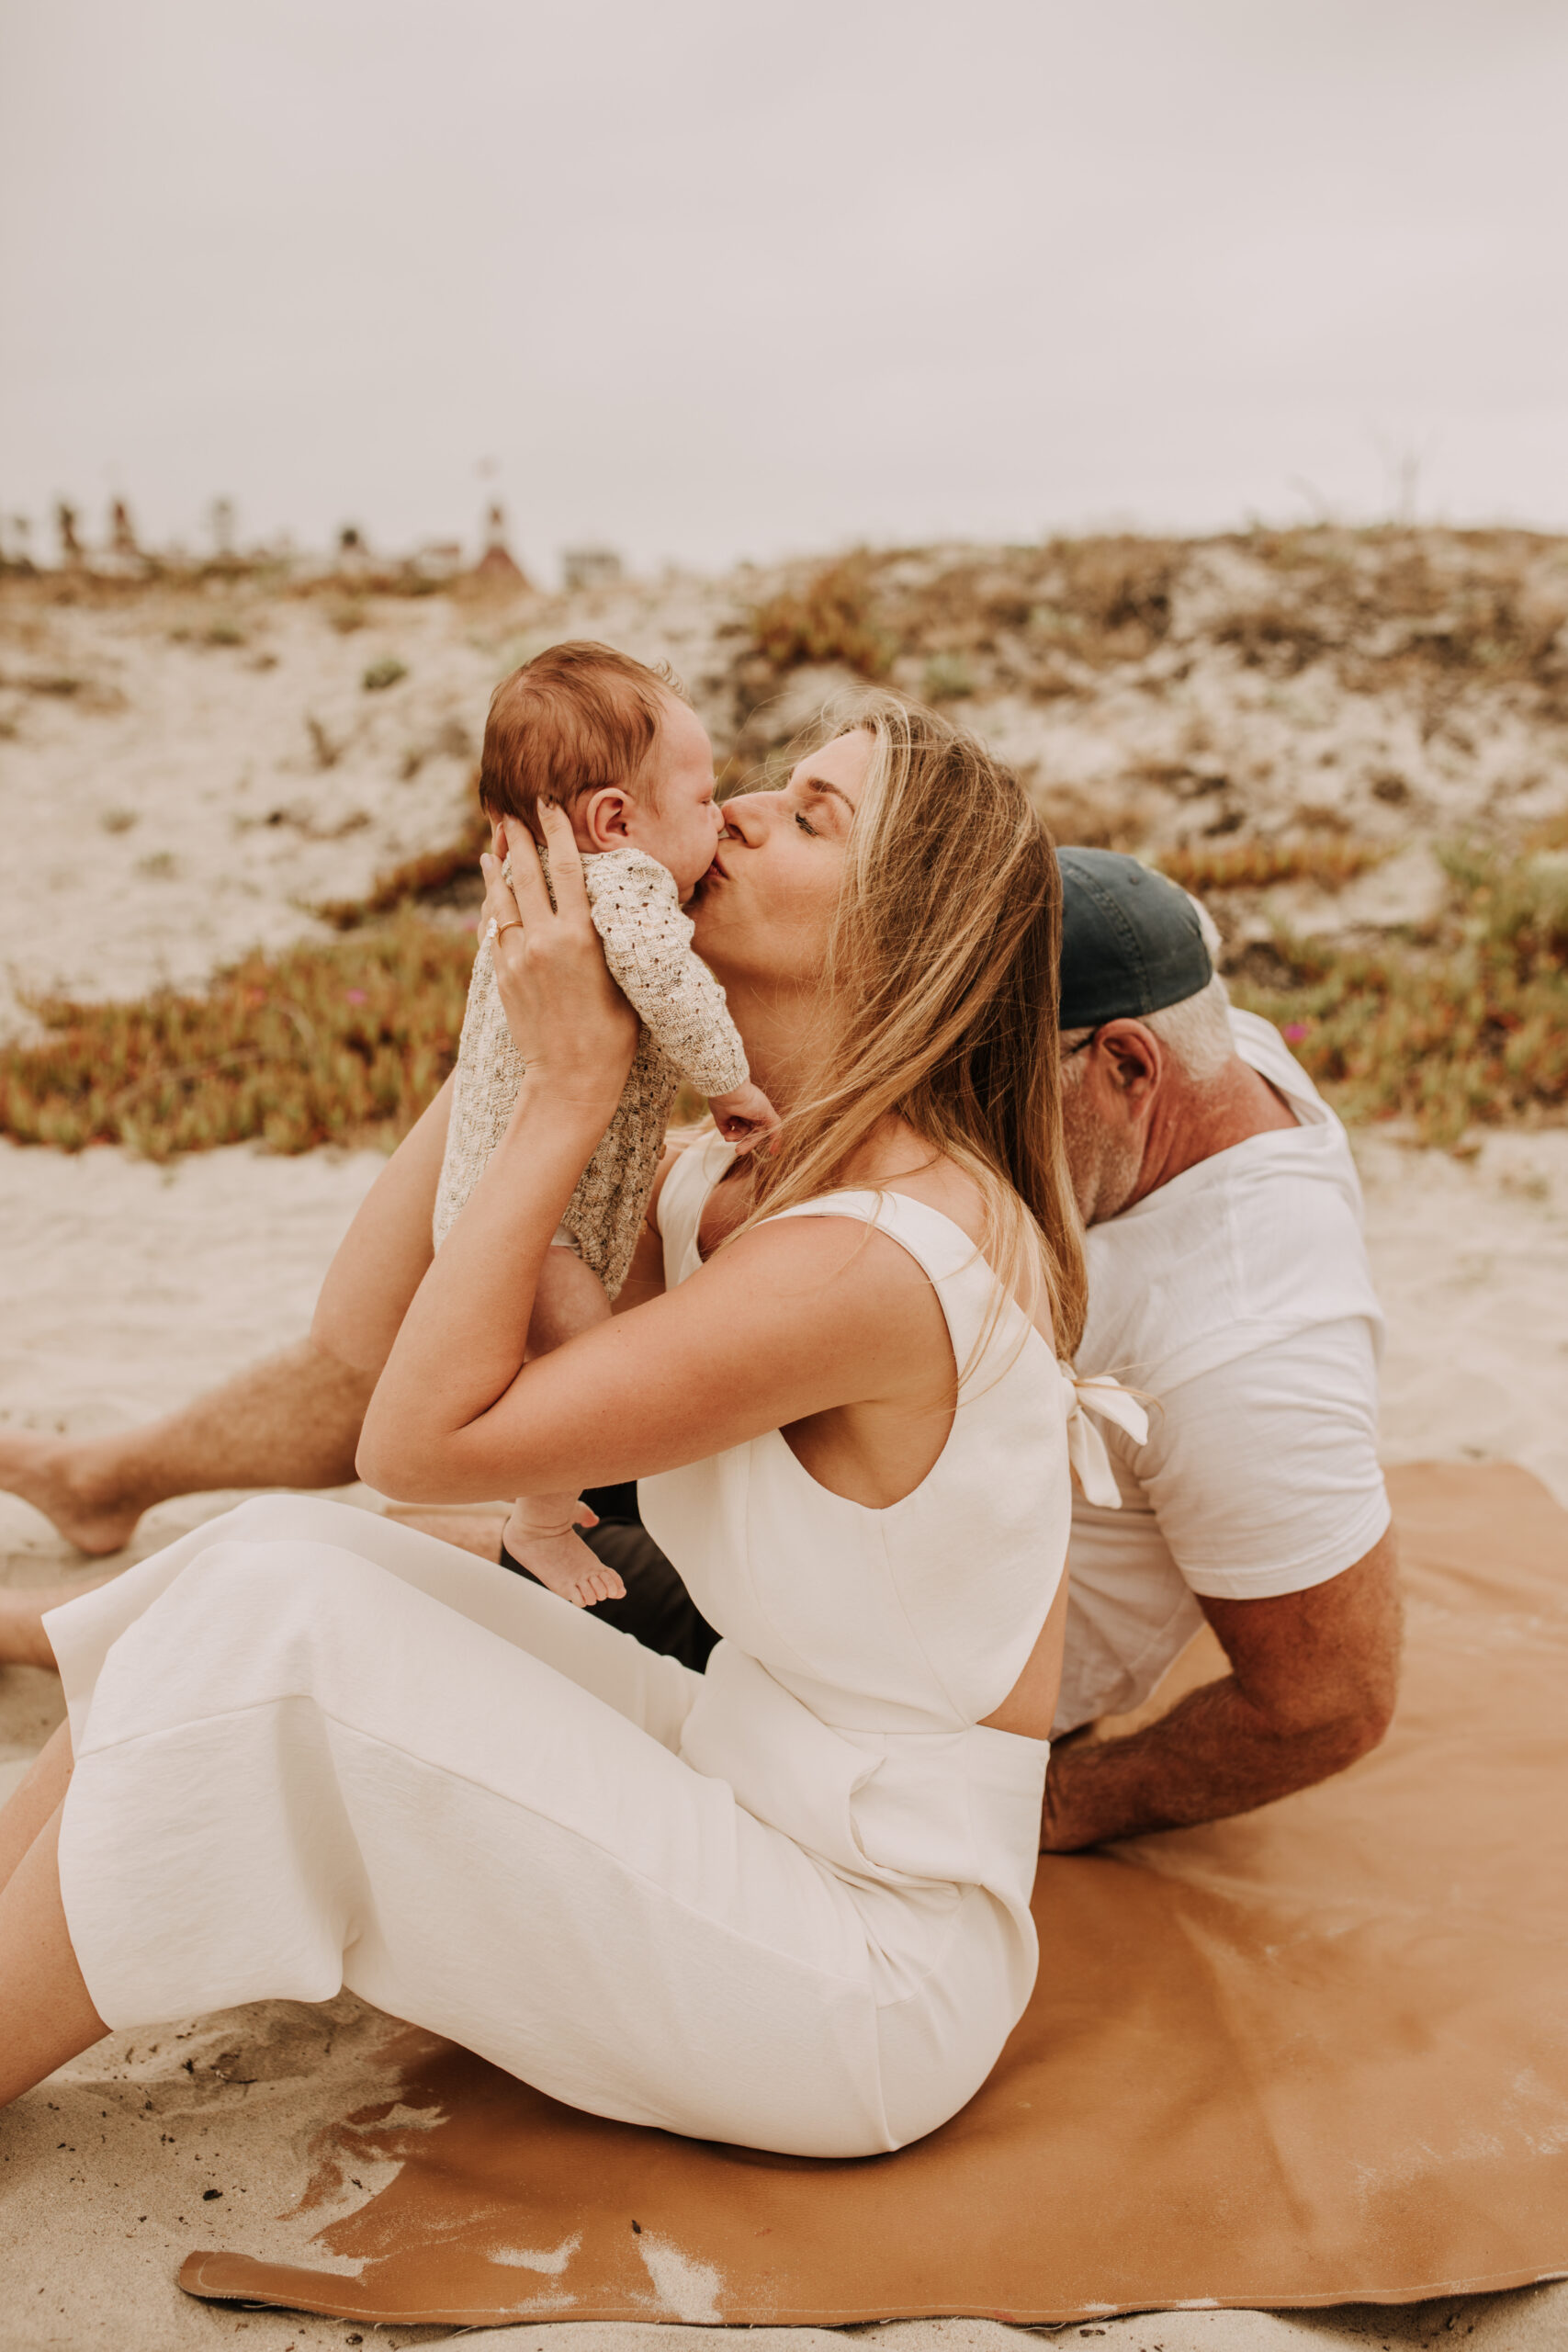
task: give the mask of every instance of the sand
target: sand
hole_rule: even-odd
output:
[[[321,2220],[280,2221],[302,2192],[314,2122],[362,2101],[375,2077],[381,2020],[347,1998],[322,2010],[276,2004],[108,2039],[0,2120],[0,2352],[164,2352],[245,2334],[255,2352],[345,2345],[356,2332],[340,2322],[195,2304],[174,2285],[179,2260],[194,2245],[230,2242],[258,2252],[299,2248]],[[321,1153],[284,1161],[240,1147],[157,1169],[109,1148],[71,1159],[0,1145],[0,1292],[9,1303],[0,1362],[0,1419],[17,1425],[100,1430],[164,1408],[302,1330],[322,1268],[380,1162],[376,1155]],[[1568,1133],[1495,1136],[1468,1162],[1362,1140],[1373,1262],[1390,1317],[1383,1440],[1389,1458],[1518,1459],[1568,1502]],[[1164,2352],[1271,2352],[1275,2346],[1394,2346],[1452,2337],[1507,2352],[1568,2343],[1568,2286],[1416,2306],[1282,2315],[1194,2312],[1106,2322],[1095,2340]],[[40,1671],[0,1669],[0,1784],[24,1768],[61,1714],[58,1683]],[[95,1573],[22,1503],[0,1497],[0,1573],[15,1587]],[[683,2331],[654,2325],[498,2330],[489,2341],[533,2352],[650,2352]],[[897,2352],[996,2352],[1023,2333],[987,2323],[898,2323]],[[175,1500],[149,1514],[123,1559],[138,1558],[236,1498],[224,1496]],[[744,2340],[792,2352],[822,2331],[757,2331]],[[439,2328],[385,2330],[390,2345],[450,2340]]]

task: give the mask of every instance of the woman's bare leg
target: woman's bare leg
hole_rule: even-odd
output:
[[[70,1939],[60,1890],[58,1846],[62,1812],[57,1804],[0,1892],[0,2107],[5,2106],[103,2037],[108,2030],[93,2007]]]
[[[20,1495],[49,1517],[62,1535],[86,1552],[102,1555],[125,1544],[143,1510],[171,1496],[230,1488],[279,1486],[310,1488],[349,1483],[365,1408],[395,1336],[432,1256],[431,1223],[449,1110],[449,1081],[380,1173],[340,1246],[323,1284],[310,1339],[246,1370],[179,1410],[139,1430],[105,1438],[75,1440],[14,1431],[0,1433],[0,1487]]]
[[[0,1893],[4,1889],[37,1838],[64,1799],[73,1766],[68,1724],[61,1724],[40,1751],[28,1775],[0,1810]]]

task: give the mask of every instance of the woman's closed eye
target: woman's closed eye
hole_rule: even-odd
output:
[[[819,830],[811,823],[804,812],[796,811],[795,815],[795,822],[807,833],[815,837]]]

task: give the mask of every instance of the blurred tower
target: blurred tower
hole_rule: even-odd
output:
[[[62,567],[71,568],[83,564],[85,552],[78,535],[78,512],[62,497],[56,503],[55,518]]]
[[[226,497],[217,497],[212,501],[209,510],[209,522],[216,556],[220,561],[227,562],[234,558],[236,516],[233,501]]]
[[[497,588],[525,589],[530,583],[512,555],[506,542],[504,510],[499,502],[492,502],[488,511],[485,550],[472,574],[474,581]]]
[[[110,506],[110,551],[117,558],[128,560],[136,560],[141,553],[127,503],[122,498],[116,498]]]

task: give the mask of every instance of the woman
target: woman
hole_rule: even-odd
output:
[[[416,1501],[638,1477],[646,1520],[725,1638],[701,1677],[470,1556],[360,1511],[288,1498],[245,1505],[50,1619],[71,1715],[0,1822],[0,2102],[118,2025],[267,1996],[328,1998],[342,1984],[588,2110],[790,2153],[861,2156],[931,2132],[981,2084],[1029,1996],[1037,1957],[1028,1905],[1063,1630],[1070,1458],[1094,1454],[1064,1369],[1083,1317],[1083,1267],[1061,1152],[1054,1006],[1060,886],[1051,848],[1016,781],[941,719],[880,696],[774,793],[735,800],[702,901],[699,945],[725,981],[756,1078],[786,1117],[777,1157],[730,1182],[713,1148],[677,1159],[656,1204],[668,1286],[599,1329],[524,1366],[538,1265],[630,1066],[636,1021],[605,974],[566,820],[547,820],[559,912],[526,855],[513,893],[486,861],[504,1000],[528,1072],[511,1127],[405,1317],[366,1420],[360,1463],[378,1487]]]

